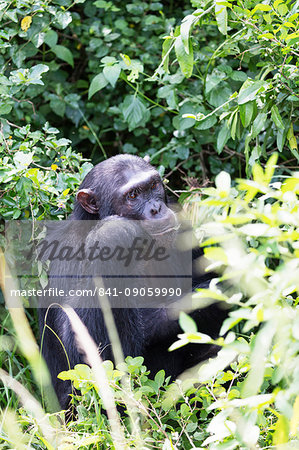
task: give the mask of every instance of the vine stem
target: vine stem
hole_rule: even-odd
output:
[[[107,154],[102,144],[94,130],[92,125],[88,120],[81,109],[79,107],[79,110],[81,114],[82,117],[89,128],[97,143],[98,144],[105,159],[107,159]]]
[[[140,96],[154,105],[161,108],[166,111],[170,112],[177,115],[178,113],[179,115],[178,111],[172,110],[171,110],[163,105],[156,102],[142,93],[143,92],[138,91],[138,88],[128,81],[127,78],[123,78],[126,83],[135,91],[135,95],[136,95]]]

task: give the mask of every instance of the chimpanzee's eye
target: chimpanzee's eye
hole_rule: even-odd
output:
[[[127,195],[127,198],[130,199],[135,199],[137,196],[137,191],[135,190],[130,191]]]
[[[157,181],[153,181],[155,182],[152,182],[151,187],[151,189],[155,189],[156,188],[158,184]]]

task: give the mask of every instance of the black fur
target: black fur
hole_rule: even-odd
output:
[[[88,234],[88,239],[100,238],[106,246],[111,242],[134,239],[134,226],[125,221],[128,214],[135,218],[160,219],[166,223],[175,219],[167,206],[163,185],[155,186],[152,191],[143,189],[136,210],[129,198],[129,206],[124,205],[124,197],[118,194],[122,187],[149,170],[158,175],[150,164],[139,157],[128,155],[120,155],[111,158],[94,167],[81,184],[73,212],[69,220],[61,224],[67,228],[68,243],[80,239],[74,221],[103,219],[111,217],[118,219],[120,213],[124,219],[119,219],[122,232],[118,235],[105,235],[104,227],[97,230],[97,223],[94,224],[94,231]],[[114,308],[113,313],[125,356],[144,356],[145,364],[151,372],[152,376],[161,369],[174,378],[188,368],[216,353],[215,347],[207,345],[188,345],[173,352],[168,351],[169,346],[174,342],[181,331],[177,320],[171,317],[168,309],[162,308]],[[53,384],[62,408],[67,408],[71,389],[70,383],[61,381],[57,377],[58,373],[68,368],[66,355],[58,339],[49,329],[50,328],[57,334],[64,344],[71,367],[84,361],[76,346],[73,333],[65,314],[61,308],[52,308],[48,310],[40,308],[40,328],[42,333],[46,321],[49,328],[44,329],[43,353],[51,373]],[[76,311],[87,327],[93,339],[99,347],[102,359],[114,359],[102,313],[100,308],[91,309],[76,307]],[[215,305],[192,313],[200,331],[216,337],[226,313]],[[197,273],[194,268],[193,281],[193,289],[200,287],[207,287],[212,275]],[[50,267],[50,275],[57,271],[63,273],[63,267]],[[194,261],[202,255],[202,251],[199,249],[193,252]],[[65,282],[53,279],[49,284],[53,286]],[[77,270],[79,275],[85,268],[79,265]],[[136,270],[142,273],[142,267],[137,266]],[[80,304],[81,298],[76,300]]]

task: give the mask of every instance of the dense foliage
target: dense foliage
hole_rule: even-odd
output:
[[[2,437],[9,448],[18,442],[27,445],[30,441],[34,448],[65,448],[69,445],[92,448],[141,448],[186,449],[200,447],[215,449],[259,448],[287,444],[298,446],[299,413],[298,345],[299,313],[298,307],[299,275],[298,249],[299,209],[299,180],[298,175],[281,182],[272,182],[276,155],[272,156],[264,171],[258,164],[253,168],[253,180],[240,180],[237,187],[231,187],[229,174],[223,171],[216,177],[216,188],[208,188],[199,194],[204,196],[200,201],[198,191],[192,194],[187,203],[187,211],[199,202],[202,225],[195,229],[199,236],[203,234],[206,256],[211,262],[210,269],[219,271],[219,279],[223,284],[222,290],[214,283],[206,290],[200,290],[194,297],[194,307],[212,299],[233,306],[221,330],[222,337],[215,341],[199,332],[191,319],[182,313],[180,321],[183,332],[171,350],[189,342],[198,343],[214,342],[222,347],[217,357],[190,372],[186,380],[169,383],[162,370],[151,380],[141,358],[131,358],[114,368],[111,362],[104,362],[104,374],[100,362],[95,362],[92,370],[83,364],[59,375],[63,379],[71,379],[80,393],[74,397],[78,418],[64,427],[52,418],[45,429],[41,426],[50,420],[34,405],[28,392],[24,391],[0,370],[0,377],[17,392],[24,406],[17,415],[10,410],[5,413]],[[13,309],[11,313],[19,344],[30,363],[36,380],[40,378],[38,350],[35,344],[28,345],[31,339],[25,317]],[[109,394],[113,401],[127,411],[128,416],[113,425],[112,416],[108,418],[100,412],[109,404]],[[88,355],[91,348],[79,328],[78,333],[83,351]],[[23,432],[20,442],[21,425]]]
[[[109,155],[121,152],[149,154],[154,163],[170,174],[174,172],[185,177],[195,176],[206,182],[223,168],[232,175],[249,174],[255,161],[267,159],[267,155],[277,148],[280,153],[280,168],[286,169],[296,165],[299,158],[296,139],[298,112],[298,1],[286,2],[282,0],[260,4],[256,1],[234,2],[193,1],[194,10],[188,2],[163,4],[157,1],[127,3],[122,1],[58,0],[48,2],[19,0],[0,3],[0,22],[3,27],[0,38],[1,87],[0,92],[1,141],[3,156],[13,155],[19,149],[25,154],[32,153],[33,164],[40,160],[40,151],[35,152],[35,139],[28,139],[28,123],[32,133],[57,126],[61,134],[57,151],[47,152],[45,141],[38,144],[47,157],[46,166],[57,165],[57,173],[67,170],[62,157],[69,158],[65,148],[71,141],[75,149],[96,162]],[[4,199],[12,208],[13,198],[25,182],[34,190],[36,184],[31,175],[18,171],[2,180],[9,188],[11,195],[3,194]],[[65,180],[60,184],[62,191],[74,187]],[[20,155],[27,167],[37,167]],[[49,131],[39,137],[43,141],[49,139]],[[35,208],[33,214],[38,217],[42,212]],[[21,126],[21,132],[12,131]]]
[[[182,382],[170,383],[161,371],[151,380],[140,358],[130,359],[115,368],[107,361],[104,376],[100,365],[93,367],[79,366],[60,376],[71,379],[80,392],[74,400],[78,414],[78,420],[65,424],[63,414],[45,415],[43,394],[39,388],[41,379],[49,381],[29,325],[36,331],[36,318],[31,311],[1,309],[0,355],[1,444],[1,448],[161,448],[165,450],[182,448],[243,449],[285,445],[296,447],[299,439],[298,318],[298,269],[299,191],[298,166],[299,44],[299,0],[249,0],[154,1],[54,0],[0,0],[0,214],[3,219],[62,219],[71,211],[74,192],[92,165],[112,155],[125,152],[151,156],[151,160],[168,179],[172,191],[187,184],[193,189],[180,195],[214,271],[219,271],[222,288],[214,284],[194,296],[195,305],[216,299],[231,308],[218,343],[222,348],[217,358],[196,369]],[[210,337],[199,333],[190,317],[181,314],[182,332],[172,349],[191,342],[211,342]],[[111,399],[129,413],[117,423],[119,438],[115,433],[114,418],[101,413],[107,399],[101,388],[106,384]],[[215,188],[199,188],[215,182]]]

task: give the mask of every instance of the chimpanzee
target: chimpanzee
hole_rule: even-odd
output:
[[[131,244],[135,238],[139,221],[143,233],[153,235],[157,241],[168,247],[176,234],[178,222],[175,214],[168,206],[163,183],[157,170],[145,159],[131,155],[117,155],[96,165],[87,175],[81,185],[77,194],[73,212],[68,220],[61,223],[66,228],[62,232],[68,245],[83,241],[88,242],[88,248],[95,241],[100,241],[102,246],[120,245],[124,242]],[[124,356],[143,356],[145,364],[153,377],[158,370],[162,369],[175,379],[181,372],[218,352],[214,346],[189,344],[173,352],[168,351],[169,346],[176,341],[181,330],[177,319],[172,318],[168,308],[158,305],[154,307],[143,306],[143,298],[135,298],[135,303],[125,307],[112,307],[113,315],[123,349]],[[70,398],[71,387],[69,383],[59,380],[56,376],[62,371],[68,369],[66,353],[71,367],[85,361],[77,348],[71,326],[62,308],[51,308],[47,310],[43,308],[39,309],[40,331],[44,331],[42,351],[50,371],[53,384],[62,408],[67,408]],[[72,304],[98,346],[102,359],[114,359],[101,308],[82,307],[85,300],[80,298],[72,298]],[[191,313],[200,331],[216,337],[226,313],[215,305]],[[63,286],[64,280],[58,275],[65,272],[64,261],[51,262],[49,273],[49,286]],[[194,271],[192,282],[193,287],[207,287],[212,276],[206,273],[202,274]],[[76,282],[82,283],[81,275],[87,273],[86,262],[83,258],[74,266],[77,274]],[[133,268],[137,275],[145,275],[149,269],[140,263]],[[88,221],[88,231],[82,234],[81,227],[83,221]],[[96,261],[90,265],[93,275],[97,273]],[[202,255],[201,250],[196,250],[195,257]],[[113,270],[114,260],[106,268]],[[44,330],[45,320],[48,325]]]

